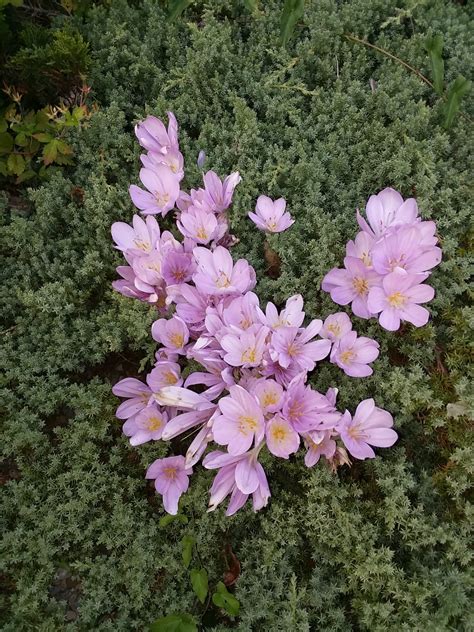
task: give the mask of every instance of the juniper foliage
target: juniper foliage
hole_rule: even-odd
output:
[[[242,564],[234,591],[242,607],[234,621],[212,606],[202,620],[204,630],[368,630],[472,630],[470,551],[472,515],[469,493],[473,467],[469,414],[473,410],[468,375],[474,314],[468,304],[470,195],[469,159],[472,104],[467,97],[451,131],[443,129],[443,103],[428,86],[398,63],[342,37],[348,31],[387,49],[427,75],[430,67],[424,44],[428,36],[443,33],[446,81],[472,74],[472,6],[438,0],[427,3],[395,0],[309,1],[287,49],[278,46],[281,3],[268,1],[252,14],[239,2],[193,3],[179,19],[169,24],[162,6],[150,0],[134,5],[118,0],[108,8],[99,5],[75,22],[90,45],[92,84],[101,109],[83,129],[70,132],[76,163],[30,194],[30,206],[19,208],[13,199],[1,198],[2,375],[2,479],[1,626],[6,632],[65,630],[143,630],[158,617],[177,612],[202,613],[181,560],[180,541],[187,532],[193,534],[213,591],[227,567],[223,551],[229,543]],[[132,124],[147,113],[162,115],[173,109],[181,125],[181,142],[188,168],[186,186],[195,186],[201,176],[195,164],[199,149],[207,151],[207,166],[222,174],[238,169],[242,175],[231,217],[233,232],[241,238],[234,256],[246,256],[257,270],[259,297],[279,302],[299,291],[305,297],[308,316],[324,316],[337,309],[319,285],[326,270],[342,261],[345,243],[356,231],[354,211],[371,193],[389,185],[418,198],[423,216],[437,221],[445,259],[431,279],[438,293],[430,307],[434,318],[427,327],[388,333],[375,323],[354,319],[357,331],[379,340],[382,350],[371,379],[351,380],[334,366],[324,366],[312,379],[319,390],[337,382],[343,407],[370,396],[394,415],[399,444],[334,475],[321,466],[307,470],[300,459],[264,461],[273,493],[269,507],[255,516],[248,508],[229,520],[220,511],[205,513],[211,473],[199,469],[181,508],[191,521],[160,528],[161,505],[143,479],[145,466],[169,451],[166,443],[130,448],[113,413],[117,402],[110,392],[113,381],[149,368],[153,350],[149,330],[154,313],[142,304],[114,294],[110,285],[121,257],[111,247],[110,223],[133,215],[126,188],[139,169]],[[259,193],[286,197],[296,224],[270,243],[282,260],[278,279],[267,276],[262,237],[245,217]]]

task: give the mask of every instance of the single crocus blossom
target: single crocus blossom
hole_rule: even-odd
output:
[[[352,330],[352,324],[348,315],[342,311],[331,315],[326,318],[319,333],[320,337],[328,339],[333,343],[337,342],[346,334]]]
[[[144,215],[149,215],[160,214],[164,216],[173,208],[179,195],[179,181],[173,173],[170,168],[165,165],[157,165],[153,170],[142,168],[140,171],[140,180],[146,188],[146,191],[135,185],[131,185],[129,189],[131,198],[136,207],[140,209]]]
[[[123,431],[126,436],[130,437],[130,445],[135,446],[140,445],[149,441],[161,439],[163,432],[165,426],[168,418],[166,412],[162,411],[155,405],[150,405],[143,409],[135,416],[127,420],[123,426]]]
[[[397,267],[393,272],[383,278],[382,286],[371,288],[369,295],[369,308],[373,314],[380,313],[379,320],[381,326],[390,331],[399,329],[401,321],[407,321],[418,327],[425,325],[429,318],[429,311],[425,308],[420,306],[420,303],[426,303],[434,298],[434,290],[431,286],[419,283],[421,277],[416,274],[410,274]]]
[[[261,326],[255,326],[253,330],[246,330],[237,334],[227,334],[221,339],[220,343],[225,352],[224,359],[229,365],[236,367],[255,367],[261,364],[266,345],[266,340],[268,333],[268,328]]]
[[[376,359],[379,354],[379,344],[374,340],[367,337],[358,337],[356,331],[349,331],[340,339],[339,343],[333,350],[331,354],[331,361],[344,370],[346,374],[352,377],[367,377],[373,373],[373,369],[368,364]]]
[[[155,248],[156,244],[160,237],[160,230],[157,221],[153,216],[148,216],[144,221],[139,215],[135,214],[132,221],[133,227],[124,222],[115,222],[111,227],[112,236],[116,244],[116,248],[121,251],[140,255],[144,253],[149,253]]]
[[[139,380],[134,378],[124,378],[112,387],[113,395],[127,399],[118,408],[115,415],[120,419],[127,419],[132,417],[137,414],[142,410],[150,403],[152,395],[151,388]]]
[[[241,178],[238,172],[234,172],[225,178],[223,182],[222,182],[214,171],[208,171],[204,176],[204,180],[205,190],[204,199],[212,210],[218,213],[221,213],[229,207],[231,203],[234,190],[237,185],[241,180]]]
[[[383,275],[393,272],[395,268],[401,268],[411,273],[426,272],[439,264],[441,260],[441,249],[435,246],[425,247],[421,246],[422,234],[418,228],[419,224],[411,226],[401,226],[395,231],[390,231],[381,238],[374,246],[372,253],[373,266],[376,272]]]
[[[300,294],[290,297],[286,302],[285,308],[279,313],[277,308],[272,302],[268,302],[266,308],[265,313],[259,308],[257,308],[257,313],[262,323],[266,325],[273,330],[283,327],[300,327],[304,321],[305,313],[303,310],[303,298]]]
[[[398,437],[396,432],[392,429],[393,423],[393,419],[390,413],[375,406],[374,399],[366,399],[359,404],[353,418],[347,410],[341,419],[339,427],[339,431],[345,446],[351,455],[358,459],[375,458],[375,453],[371,446],[380,447],[390,447],[395,443]]]
[[[331,347],[331,342],[328,340],[321,340],[310,342],[319,332],[322,326],[322,320],[314,319],[306,328],[300,329],[293,327],[285,327],[278,329],[272,334],[270,354],[273,360],[276,360],[282,367],[287,368],[292,364],[296,364],[302,371],[310,371],[314,369],[316,361],[323,359],[329,354]]]
[[[155,393],[168,386],[181,386],[183,382],[181,375],[181,369],[179,364],[175,362],[165,361],[159,361],[147,376],[146,380],[151,390]]]
[[[193,259],[192,254],[178,251],[171,249],[163,255],[161,270],[162,276],[167,285],[179,285],[190,281],[195,270],[195,265]]]
[[[234,264],[229,251],[222,246],[218,246],[214,251],[201,247],[197,247],[192,251],[196,259],[198,268],[196,272],[193,276],[193,280],[197,288],[206,295],[223,295],[242,294],[254,287],[255,283],[255,272],[245,259],[240,259]]]
[[[367,222],[357,211],[357,220],[361,229],[377,239],[386,232],[389,227],[402,224],[411,224],[416,221],[418,214],[418,208],[415,198],[409,198],[404,201],[400,193],[392,188],[386,188],[376,195],[371,195],[366,205]]]
[[[154,322],[152,326],[152,335],[153,339],[165,346],[168,349],[180,354],[185,354],[184,348],[189,340],[189,331],[185,322],[177,316],[173,316],[171,319],[160,319]]]
[[[289,455],[297,451],[300,443],[300,436],[294,429],[290,422],[285,419],[281,415],[277,414],[266,423],[265,432],[266,441],[269,451],[276,456],[287,459]]]
[[[380,275],[372,269],[367,268],[360,259],[353,257],[345,257],[344,262],[345,268],[341,269],[334,268],[326,274],[322,282],[322,289],[330,293],[332,300],[341,305],[346,305],[350,303],[354,314],[362,318],[368,318],[372,315],[367,304],[367,298],[371,288],[380,285],[381,279]]]
[[[167,130],[161,120],[154,116],[150,115],[144,120],[139,123],[135,126],[135,133],[141,146],[150,151],[165,155],[171,151],[175,151],[179,149],[178,142],[178,124],[176,118],[172,112],[168,112],[169,125]]]
[[[335,455],[337,445],[335,441],[332,437],[332,431],[312,431],[304,435],[304,441],[307,448],[307,452],[304,459],[306,467],[313,467],[319,460],[321,456],[325,456],[328,461]]]
[[[218,231],[218,223],[216,217],[213,213],[191,206],[187,211],[181,213],[180,218],[177,222],[177,226],[181,233],[195,242],[204,245],[216,238]]]
[[[257,200],[255,213],[249,212],[248,215],[259,229],[271,233],[277,233],[282,232],[291,226],[294,222],[289,212],[285,212],[286,202],[284,198],[280,198],[274,201],[265,195],[261,195]]]
[[[372,250],[375,240],[372,236],[362,230],[357,235],[354,241],[350,240],[346,245],[346,256],[358,258],[363,262],[366,267],[370,268],[372,265]]]
[[[218,404],[222,414],[214,420],[213,429],[214,440],[221,445],[227,445],[229,454],[238,455],[247,451],[251,446],[254,439],[258,441],[263,435],[264,429],[264,417],[257,399],[240,386],[236,385],[229,388],[230,395],[219,400]]]
[[[262,410],[265,415],[275,413],[282,409],[284,398],[284,389],[279,383],[272,379],[258,379],[251,388],[251,392],[256,396],[260,404]]]
[[[182,455],[155,460],[150,466],[146,473],[146,478],[151,479],[155,481],[155,488],[158,493],[162,495],[164,507],[168,514],[176,515],[178,511],[178,503],[182,494],[187,491],[189,484],[189,477],[192,473],[192,468],[185,467],[185,459]]]

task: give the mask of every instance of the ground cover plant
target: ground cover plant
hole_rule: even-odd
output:
[[[11,193],[2,195],[2,457],[1,625],[4,630],[140,630],[167,615],[169,626],[192,626],[191,618],[204,629],[277,630],[467,630],[472,626],[469,489],[472,472],[469,377],[472,313],[468,301],[470,196],[471,102],[466,94],[450,126],[446,126],[446,101],[414,72],[376,50],[343,36],[348,33],[388,51],[434,81],[426,39],[442,34],[445,85],[472,74],[472,7],[453,2],[308,2],[285,48],[280,43],[281,2],[270,2],[251,12],[243,2],[193,3],[173,22],[166,21],[166,7],[150,2],[93,7],[86,16],[72,19],[90,45],[90,83],[100,107],[84,128],[67,130],[67,141],[74,150],[74,162],[19,202]],[[437,294],[429,306],[431,321],[420,329],[404,323],[396,333],[383,330],[377,321],[352,317],[358,334],[378,340],[381,349],[373,375],[358,381],[334,365],[326,362],[315,375],[320,392],[338,381],[342,408],[371,397],[392,414],[399,441],[375,458],[332,473],[324,467],[305,468],[302,457],[262,460],[273,494],[265,510],[256,514],[246,507],[228,519],[221,508],[205,513],[213,473],[202,468],[172,521],[165,520],[160,499],[142,475],[151,461],[171,454],[161,442],[131,448],[114,414],[117,403],[111,386],[127,374],[142,379],[153,365],[155,346],[149,335],[155,310],[116,294],[111,285],[122,259],[110,243],[110,225],[134,215],[126,190],[140,163],[132,126],[150,113],[162,117],[171,109],[179,119],[187,189],[201,185],[200,150],[206,152],[205,167],[223,175],[238,170],[243,178],[235,192],[229,222],[240,241],[232,249],[234,259],[246,258],[256,270],[258,296],[281,307],[288,296],[303,294],[309,319],[342,311],[320,287],[325,274],[343,262],[346,242],[355,237],[354,209],[363,209],[368,195],[389,186],[417,200],[422,218],[436,220],[444,259],[429,278]],[[295,222],[288,231],[265,237],[247,217],[260,193],[285,198]]]

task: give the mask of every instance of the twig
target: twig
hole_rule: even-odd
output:
[[[434,89],[434,84],[417,69],[388,51],[376,45],[370,43],[351,34],[345,33],[344,36],[347,39],[363,45],[378,51],[379,52],[399,63],[406,68],[418,76],[419,78],[433,89]]]

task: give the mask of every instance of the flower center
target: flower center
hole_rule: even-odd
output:
[[[244,363],[255,363],[257,362],[256,355],[256,351],[255,347],[245,350],[241,357],[241,361]]]
[[[208,235],[206,231],[202,225],[201,225],[198,230],[196,234],[197,238],[201,240],[206,240],[208,239]]]
[[[339,324],[335,323],[336,324],[331,324],[327,326],[327,330],[332,333],[336,337],[340,335],[341,331],[341,328]]]
[[[265,407],[276,404],[278,399],[276,393],[270,391],[266,391],[262,399],[262,405]]]
[[[159,430],[159,429],[162,425],[162,421],[159,417],[155,416],[149,418],[148,423],[148,430],[153,432]]]
[[[221,271],[220,270],[219,275],[215,281],[216,287],[220,289],[227,288],[231,285],[229,277],[223,272]]]
[[[288,432],[286,427],[279,425],[278,426],[274,426],[271,431],[272,436],[275,441],[279,442],[283,442],[287,438]]]
[[[250,432],[251,433],[255,431],[257,427],[257,420],[253,417],[243,415],[239,417],[239,430],[241,434],[246,435]]]
[[[146,252],[150,252],[151,250],[151,245],[138,238],[135,238],[134,241],[135,246],[139,249]]]
[[[291,357],[293,357],[297,355],[299,350],[298,345],[294,342],[292,342],[287,348],[287,354]]]
[[[341,362],[345,364],[349,364],[353,359],[355,356],[355,352],[351,349],[349,349],[341,353],[339,357]]]
[[[164,379],[166,384],[171,385],[175,384],[176,383],[178,378],[176,376],[172,371],[166,371],[163,376]]]
[[[406,297],[399,292],[395,292],[387,297],[387,300],[391,307],[397,308],[401,308],[405,305],[407,301]]]
[[[167,193],[158,193],[158,191],[155,195],[155,198],[158,206],[163,207],[168,203],[170,199],[170,195]]]
[[[277,227],[277,222],[272,218],[266,222],[267,227],[270,231],[274,231]]]
[[[170,335],[169,339],[173,346],[177,348],[181,348],[183,345],[184,341],[184,337],[182,334],[176,333]]]
[[[175,269],[172,274],[172,275],[174,279],[177,283],[182,283],[184,280],[186,276],[186,271],[182,269]]]
[[[352,282],[355,290],[357,294],[362,295],[364,295],[368,293],[369,285],[368,286],[368,281],[364,278],[359,277],[355,277]]]
[[[177,475],[177,472],[175,467],[168,467],[164,468],[163,472],[166,477],[167,478],[172,481],[176,479]]]
[[[362,261],[366,267],[370,267],[372,265],[372,261],[370,256],[368,252],[363,252],[360,257]]]

